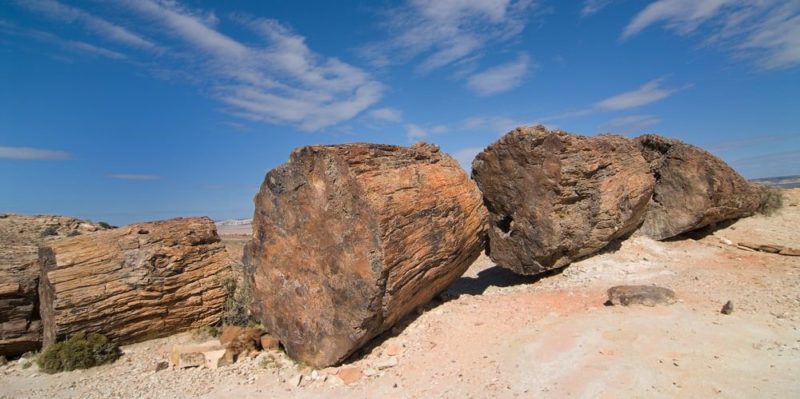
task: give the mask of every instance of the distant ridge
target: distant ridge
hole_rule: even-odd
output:
[[[763,178],[755,179],[751,179],[750,181],[764,184],[776,187],[785,188],[800,188],[800,175],[793,175],[791,176],[786,176]]]

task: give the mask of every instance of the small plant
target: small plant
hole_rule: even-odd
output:
[[[54,236],[58,234],[58,231],[56,226],[47,226],[40,234],[41,237],[45,237]]]
[[[43,351],[37,359],[37,363],[43,372],[52,373],[88,368],[112,362],[119,358],[121,354],[117,346],[110,343],[103,334],[80,332],[66,341],[53,344]]]
[[[263,354],[259,362],[259,366],[264,369],[270,369],[279,368],[280,366],[277,360],[274,356],[274,355],[268,353],[264,355]]]
[[[68,237],[72,237],[76,236],[81,235],[80,231],[75,230],[71,230],[67,235]]]
[[[783,207],[784,195],[782,189],[777,188],[773,187],[769,187],[765,189],[765,193],[764,198],[758,210],[758,212],[764,215],[769,216],[773,214],[778,210]]]
[[[99,221],[98,223],[99,227],[103,228],[104,229],[111,229],[115,227],[113,226],[108,223],[103,221]]]
[[[245,286],[240,285],[235,278],[226,278],[222,284],[227,293],[227,297],[223,307],[222,325],[232,325],[244,327],[249,325],[250,320],[249,313],[249,307],[252,301],[250,290]]]

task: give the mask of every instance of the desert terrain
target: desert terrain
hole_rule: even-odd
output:
[[[0,398],[164,398],[187,397],[220,398],[306,398],[329,397],[355,398],[582,397],[800,397],[800,263],[799,257],[752,251],[735,245],[741,241],[797,247],[800,242],[800,189],[787,190],[783,209],[770,216],[758,215],[661,243],[638,235],[610,247],[603,252],[544,277],[522,277],[496,266],[482,255],[463,276],[436,299],[362,349],[339,367],[316,370],[296,364],[278,350],[219,369],[194,368],[155,370],[173,344],[205,340],[202,330],[123,347],[124,356],[113,364],[90,369],[47,375],[23,359],[0,366]],[[678,301],[672,305],[618,307],[605,305],[607,288],[621,284],[653,284],[674,290]],[[231,231],[221,226],[220,232],[233,258],[237,258],[247,237],[239,225]],[[731,300],[735,310],[729,315],[719,313],[722,305]]]

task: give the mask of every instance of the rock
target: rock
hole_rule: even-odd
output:
[[[248,354],[249,352],[261,349],[261,337],[263,333],[263,330],[259,328],[248,328],[236,326],[223,326],[220,338],[220,343],[227,349],[236,354]]]
[[[655,181],[645,160],[632,141],[621,136],[605,135],[594,137],[578,136],[559,131],[550,131],[542,126],[517,128],[480,153],[473,162],[473,177],[483,193],[490,217],[488,254],[494,262],[517,273],[530,275],[565,266],[578,259],[597,252],[614,240],[633,232],[642,222]]]
[[[335,375],[346,385],[350,385],[358,381],[362,376],[362,371],[360,367],[356,366],[349,367],[341,367]]]
[[[169,355],[169,366],[176,368],[183,368],[209,366],[212,363],[216,362],[217,366],[225,364],[219,364],[219,359],[224,358],[226,350],[218,340],[212,340],[200,344],[178,345],[174,345]],[[232,358],[228,358],[232,364]]]
[[[203,355],[205,360],[204,364],[206,368],[212,369],[216,369],[220,367],[229,365],[235,362],[234,356],[234,352],[230,350],[226,349],[217,349],[219,350],[214,350],[203,352]]]
[[[41,321],[39,315],[38,285],[40,270],[38,262],[39,251],[36,245],[19,245],[0,243],[0,355],[15,357],[29,351],[35,351],[41,347],[42,333]]]
[[[787,247],[785,247],[780,250],[779,254],[781,255],[788,256],[800,256],[800,249],[791,248]]]
[[[280,343],[278,339],[273,336],[269,334],[265,334],[260,337],[260,342],[262,350],[278,350]]]
[[[669,289],[661,287],[649,285],[631,285],[627,286],[617,286],[613,287],[608,290],[608,300],[607,304],[626,306],[637,304],[648,306],[654,306],[659,304],[663,304],[667,305],[675,303],[675,293]]]
[[[375,365],[375,366],[378,370],[382,370],[390,368],[397,366],[399,362],[397,358],[395,357],[391,357],[383,359],[382,359],[378,361]]]
[[[52,241],[39,253],[42,275],[39,289],[45,346],[81,331],[101,333],[117,344],[122,345],[173,334],[183,331],[215,324],[220,320],[222,308],[227,296],[223,283],[230,275],[231,265],[224,246],[217,235],[214,223],[208,218],[178,219],[140,224]]]
[[[459,277],[479,255],[484,245],[485,212],[480,193],[456,161],[439,151],[438,147],[422,143],[408,148],[385,145],[361,144],[304,147],[293,152],[289,162],[269,172],[256,197],[252,240],[245,248],[243,261],[247,280],[254,299],[253,313],[271,333],[278,338],[292,358],[318,368],[336,364],[372,338],[389,328],[402,317],[428,301]]]
[[[384,353],[388,356],[397,356],[401,354],[402,352],[402,347],[399,345],[395,343],[389,343],[386,347]]]
[[[728,315],[732,313],[734,309],[734,307],[732,301],[728,300],[722,307],[720,312],[723,314]]]
[[[294,387],[299,387],[301,384],[303,380],[303,375],[301,374],[297,374],[288,381],[289,384]]]
[[[0,366],[4,366],[9,363],[8,362],[7,358],[4,356],[0,355]]]
[[[157,361],[154,366],[154,371],[157,372],[165,370],[169,368],[171,364],[167,361]]]
[[[763,188],[747,181],[720,159],[697,147],[675,140],[655,135],[644,135],[636,139],[656,178],[655,190],[640,231],[653,239],[661,240],[724,221],[751,215],[760,207],[765,195]]]
[[[740,242],[738,245],[739,248],[745,248],[750,250],[782,255],[787,256],[800,256],[800,250],[796,249],[773,244],[761,244],[746,242]]]

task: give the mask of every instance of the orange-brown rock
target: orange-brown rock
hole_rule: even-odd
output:
[[[605,135],[594,137],[579,136],[559,131],[549,131],[542,126],[519,128],[509,133],[480,153],[473,162],[473,177],[483,193],[485,203],[490,215],[489,226],[489,256],[499,265],[521,274],[534,274],[565,266],[578,259],[599,251],[613,240],[633,232],[641,223],[653,189],[654,179],[635,143],[621,136]]]
[[[748,182],[723,161],[700,148],[675,140],[655,135],[644,135],[636,139],[656,178],[655,190],[640,231],[649,237],[659,240],[665,239],[719,222],[751,215],[761,206],[764,196],[763,188]]]
[[[254,311],[269,332],[279,338],[291,357],[318,368],[338,363],[370,339],[390,327],[402,317],[429,300],[460,276],[480,253],[484,244],[485,213],[480,193],[456,161],[439,151],[438,147],[422,143],[408,148],[387,145],[361,144],[305,147],[292,152],[289,162],[269,172],[256,197],[252,240],[245,249],[244,265],[254,299]]]
[[[261,349],[261,337],[264,332],[261,328],[250,328],[230,325],[223,327],[219,340],[224,347],[236,355],[246,354],[256,350]]]
[[[37,288],[39,279],[38,252],[38,247],[34,245],[11,245],[3,243],[0,247],[0,356],[15,357],[29,351],[37,350],[41,345],[42,334],[39,313]]]
[[[80,331],[101,333],[117,344],[125,344],[218,323],[227,294],[222,281],[229,276],[230,263],[218,236],[213,222],[207,218],[180,219],[137,224],[84,236],[79,236],[53,241],[40,252],[42,269],[40,294],[45,346]]]

